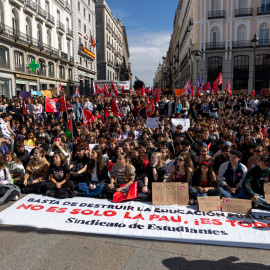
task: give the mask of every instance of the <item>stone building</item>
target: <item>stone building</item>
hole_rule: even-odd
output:
[[[74,82],[73,34],[72,29],[71,6],[70,0],[39,0],[35,1],[29,0],[0,0],[0,94],[9,97],[18,94],[19,91],[44,90],[54,88],[58,88],[60,83],[64,88],[70,87]]]

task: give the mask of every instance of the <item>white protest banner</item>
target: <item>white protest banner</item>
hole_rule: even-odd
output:
[[[148,117],[147,120],[146,127],[149,128],[159,128],[159,118],[154,118]]]
[[[176,126],[178,125],[182,125],[183,127],[182,132],[187,131],[190,126],[190,119],[183,119],[173,118],[171,119],[172,127],[172,131],[175,131],[176,130]]]
[[[18,201],[8,208],[0,212],[0,224],[6,224],[18,226],[24,226],[49,229],[63,231],[70,231],[140,238],[170,241],[175,241],[244,247],[270,249],[270,212],[266,211],[255,209],[251,215],[229,213],[217,211],[211,212],[198,211],[197,206],[179,206],[175,205],[167,206],[154,206],[150,203],[133,201],[118,203],[113,203],[107,200],[79,197],[61,200],[39,195],[30,194]]]
[[[89,148],[91,152],[92,150],[95,146],[100,145],[98,144],[89,144]]]

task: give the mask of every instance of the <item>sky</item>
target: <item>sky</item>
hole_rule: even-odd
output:
[[[170,38],[173,31],[173,24],[175,11],[179,0],[111,0],[106,0],[107,3],[115,19],[122,19],[123,23],[126,28],[129,47],[132,77],[133,83],[136,77],[144,82],[146,86],[153,87],[153,81],[158,65],[162,60],[162,57],[166,55],[169,45]]]

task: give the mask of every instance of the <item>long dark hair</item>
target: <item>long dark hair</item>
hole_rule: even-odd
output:
[[[95,164],[97,168],[97,174],[101,174],[102,173],[105,166],[103,159],[102,151],[100,147],[101,146],[96,146],[91,150],[94,150],[97,154],[97,164],[96,164],[94,159],[90,159],[90,160],[87,166],[87,172],[90,174],[92,174],[94,170]]]
[[[212,166],[207,162],[209,161],[204,160],[200,165],[194,172],[194,175],[197,175],[200,182],[202,181],[201,176],[202,178],[202,173],[201,168],[202,166],[206,166],[208,167],[207,176],[207,182],[209,187],[213,186],[213,183],[218,182],[214,180]]]

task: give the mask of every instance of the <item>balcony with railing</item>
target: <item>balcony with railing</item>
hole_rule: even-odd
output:
[[[258,17],[260,15],[269,15],[270,13],[270,6],[261,6],[263,7],[258,7],[257,9],[257,13]]]
[[[54,26],[55,25],[55,21],[53,16],[50,14],[48,13],[50,12],[47,12],[46,17],[48,23],[50,23]]]
[[[10,69],[10,63],[8,61],[4,60],[0,60],[0,68]]]
[[[252,16],[253,14],[253,8],[239,8],[241,9],[236,9],[235,12],[235,17],[239,17]]]
[[[50,78],[54,78],[54,71],[48,71],[48,74]]]
[[[235,49],[250,48],[252,48],[251,40],[242,40],[238,41],[233,41],[232,44],[232,48]]]
[[[46,11],[43,9],[38,5],[37,8],[37,12],[39,16],[45,20],[46,20]]]
[[[113,66],[113,61],[111,60],[109,60],[107,61],[108,65]]]
[[[73,36],[73,31],[67,27],[66,30],[66,35],[72,38]]]
[[[57,0],[57,2],[58,2],[62,5],[64,6],[64,0]]]
[[[65,32],[65,27],[63,23],[61,23],[58,19],[57,24],[57,30],[63,33]]]
[[[65,80],[65,74],[63,73],[59,73],[59,78]]]
[[[68,4],[68,0],[67,2],[66,0],[65,7],[69,12],[71,9],[71,7],[69,3]]]
[[[259,39],[259,43],[257,47],[269,47],[270,45],[270,39]]]
[[[20,72],[24,72],[25,70],[24,65],[20,64],[15,64],[15,70]]]
[[[63,58],[63,59],[68,61],[68,54],[65,53],[61,51],[61,58]]]
[[[206,50],[224,50],[226,46],[225,47],[225,42],[209,42],[207,43],[206,44]]]
[[[42,76],[46,76],[46,69],[44,68],[40,68],[38,72],[39,75]]]
[[[24,0],[10,0],[10,2],[18,5],[19,6],[23,7],[25,2]]]
[[[107,44],[113,51],[114,49],[114,48],[112,44],[108,41],[107,40]]]
[[[24,9],[25,11],[31,13],[33,15],[35,15],[37,10],[36,3],[31,0],[25,0],[25,4]]]
[[[209,11],[208,13],[208,17],[209,21],[211,19],[221,19],[225,18],[225,10],[217,10],[215,11]]]

